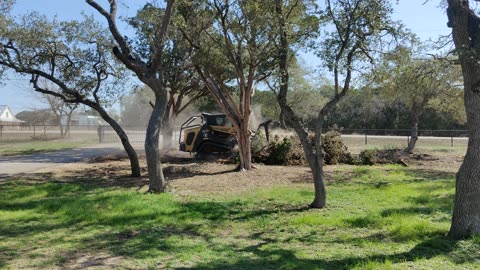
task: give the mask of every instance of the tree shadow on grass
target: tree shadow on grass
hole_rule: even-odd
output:
[[[456,257],[450,254],[456,248],[456,243],[443,236],[436,234],[432,235],[409,251],[396,254],[383,254],[335,259],[307,259],[299,258],[295,251],[279,248],[283,244],[293,241],[311,244],[329,244],[317,237],[315,241],[309,241],[309,236],[281,239],[263,232],[252,232],[242,240],[251,243],[246,247],[240,248],[233,242],[218,243],[218,237],[204,228],[214,228],[226,221],[249,219],[253,219],[280,211],[302,211],[306,209],[272,209],[264,211],[247,210],[239,211],[243,206],[239,203],[199,202],[182,204],[179,211],[171,214],[178,217],[178,223],[165,224],[160,223],[152,227],[139,227],[101,234],[89,239],[85,239],[78,251],[87,250],[101,252],[107,251],[114,256],[138,259],[153,258],[178,254],[190,253],[194,254],[198,250],[210,250],[217,252],[231,254],[218,259],[195,265],[194,269],[278,269],[282,267],[289,269],[348,269],[356,265],[368,262],[375,262],[382,263],[387,260],[394,263],[424,259],[428,259],[441,255],[447,255],[453,262],[462,263],[474,260],[471,256],[465,255]],[[120,223],[116,220],[112,219],[97,223],[94,225],[128,227],[136,224],[131,221]],[[368,236],[356,240],[360,241],[385,240],[384,236]],[[67,253],[67,261],[73,261],[79,253]],[[138,217],[144,220],[153,217]],[[192,269],[188,267],[176,269]]]
[[[31,153],[22,153],[29,155],[0,156],[0,162],[28,163],[56,163],[60,164],[78,162],[87,160],[96,157],[104,155],[108,155],[114,153],[120,153],[123,151],[118,148],[113,147],[97,148],[92,148],[85,147],[81,148],[75,148],[60,150],[51,151],[51,150],[43,151],[45,150],[39,150],[42,152],[36,152],[32,149],[26,151]]]
[[[386,217],[396,215],[408,216],[417,215],[431,215],[435,213],[440,213],[451,214],[453,209],[452,201],[448,198],[443,199],[438,201],[445,201],[445,204],[434,205],[432,206],[433,203],[429,205],[420,206],[416,206],[397,208],[389,208],[381,211],[381,216]]]
[[[428,216],[428,220],[435,222],[449,222],[453,208],[454,193],[447,194],[443,193],[439,193],[442,195],[435,195],[437,190],[444,190],[444,185],[428,185],[417,187],[417,189],[421,193],[418,195],[408,197],[407,201],[411,203],[407,206],[401,207],[392,206],[379,211],[379,215],[374,215],[368,214],[364,216],[347,218],[344,221],[346,225],[355,228],[379,228],[383,226],[382,219],[390,217],[396,217],[407,218],[415,216],[425,218]],[[425,234],[436,234],[435,229]],[[419,237],[429,235],[420,235],[426,232],[418,232],[420,233]]]
[[[145,168],[141,168],[143,177],[130,177],[128,174],[129,172],[125,165],[119,164],[110,164],[107,166],[97,166],[86,168],[81,171],[72,171],[60,177],[55,176],[54,174],[49,172],[43,173],[28,173],[18,174],[2,179],[0,173],[0,192],[2,186],[11,183],[17,179],[22,179],[22,183],[38,184],[47,183],[67,183],[92,186],[94,188],[118,187],[121,188],[140,188],[148,185],[149,183]],[[174,166],[170,165],[164,166],[163,170],[165,178],[169,181],[196,176],[212,176],[236,172],[236,168],[234,166],[230,169],[221,170],[212,172],[206,172],[201,170],[198,164],[190,164],[191,166]]]
[[[20,251],[17,249],[9,247],[0,247],[0,269],[3,269],[7,267],[9,261],[13,258],[15,258],[19,256]]]
[[[84,254],[110,254],[114,257],[119,256],[132,259],[159,258],[181,254],[194,254],[199,250],[207,249],[220,254],[228,254],[194,266],[195,269],[278,269],[282,267],[289,269],[347,269],[359,264],[372,261],[382,263],[387,260],[396,263],[432,258],[443,254],[449,256],[454,262],[463,263],[474,259],[466,255],[455,257],[449,254],[455,249],[456,243],[442,236],[435,235],[422,242],[407,252],[396,254],[382,254],[334,259],[306,259],[298,257],[296,252],[288,249],[279,248],[290,241],[307,242],[307,238],[291,238],[283,239],[261,232],[250,232],[249,236],[244,236],[242,241],[246,241],[249,245],[240,248],[233,242],[218,243],[218,237],[210,228],[215,228],[227,222],[239,220],[244,221],[270,215],[275,213],[288,211],[292,212],[305,211],[306,208],[289,205],[277,205],[263,210],[254,210],[240,202],[192,202],[180,203],[178,208],[169,213],[133,213],[123,216],[104,216],[92,217],[95,207],[106,198],[89,199],[82,196],[75,198],[76,203],[72,204],[58,195],[59,190],[52,190],[50,194],[58,194],[51,200],[58,200],[58,202],[47,200],[43,201],[39,200],[28,203],[9,204],[10,209],[31,209],[36,207],[45,213],[55,213],[62,209],[64,223],[59,223],[49,226],[27,226],[20,228],[3,228],[0,235],[14,237],[23,233],[38,234],[61,228],[69,228],[79,221],[84,225],[78,230],[89,230],[89,228],[103,228],[102,232],[83,239],[71,251],[62,251],[57,254],[61,259],[58,266],[67,268],[69,263],[83,258]],[[88,211],[91,207],[93,212],[78,216],[78,211],[67,212],[63,207],[80,207]],[[9,257],[18,255],[12,254],[4,258],[0,256],[0,266],[7,264]],[[310,245],[326,243],[317,237],[315,241],[308,242]],[[87,260],[102,264],[101,260],[94,257]],[[177,267],[177,269],[191,269],[191,267]],[[364,238],[365,242],[370,240],[369,236]]]
[[[24,185],[59,184],[65,184],[78,185],[94,189],[114,187],[125,188],[140,188],[143,186],[148,185],[148,177],[132,177],[120,171],[124,168],[121,166],[112,166],[106,171],[100,171],[97,169],[87,169],[77,173],[76,172],[60,177],[55,176],[54,174],[49,172],[43,173],[31,173],[19,174],[9,177],[2,182],[0,178],[0,191],[9,189],[13,185]]]
[[[387,168],[377,167],[371,168],[363,166],[351,170],[341,171],[328,171],[324,172],[325,176],[326,182],[331,185],[347,183],[351,182],[354,180],[359,179],[363,176],[377,170],[381,170],[387,173],[392,169]],[[431,169],[413,168],[407,167],[409,168],[400,168],[406,175],[413,180],[401,180],[402,183],[416,182],[420,182],[432,180],[447,180],[455,178],[456,173],[452,172],[448,172],[440,170]],[[310,174],[306,174],[293,181],[298,182],[310,183],[312,182]]]
[[[408,252],[396,254],[381,254],[362,257],[351,257],[339,259],[303,259],[298,257],[295,251],[282,248],[280,244],[292,241],[311,244],[326,244],[320,239],[309,240],[309,235],[281,240],[277,237],[267,236],[262,232],[276,228],[259,229],[261,232],[252,232],[241,240],[247,242],[249,246],[240,248],[232,242],[220,243],[212,239],[218,238],[211,229],[219,228],[229,222],[243,222],[264,217],[276,218],[272,215],[278,213],[307,211],[306,207],[293,204],[272,204],[259,206],[239,201],[220,202],[208,201],[177,203],[173,209],[163,212],[148,211],[144,212],[126,211],[124,215],[110,216],[98,212],[99,207],[121,203],[125,198],[120,195],[99,195],[105,190],[94,182],[85,183],[75,180],[75,184],[69,183],[59,183],[40,185],[45,196],[41,198],[16,202],[0,201],[0,210],[34,210],[44,215],[41,219],[24,219],[25,224],[18,224],[15,228],[0,226],[0,237],[14,237],[27,234],[35,235],[62,229],[87,231],[91,228],[102,228],[101,232],[91,237],[83,238],[80,243],[74,243],[76,252],[68,251],[60,254],[63,263],[77,259],[84,253],[106,253],[122,257],[138,259],[163,257],[167,254],[195,253],[199,249],[209,249],[219,253],[228,252],[221,258],[211,260],[202,264],[195,265],[195,269],[278,269],[282,267],[293,269],[347,269],[355,265],[370,261],[382,263],[386,260],[394,262],[413,261],[419,258],[429,259],[442,254],[446,255],[454,261],[460,263],[472,260],[468,254],[456,257],[450,254],[455,248],[456,244],[442,236],[432,235]],[[419,205],[409,208],[399,208],[386,209],[381,215],[403,214],[407,215],[423,213],[426,201],[430,205],[439,204],[440,208],[432,208],[427,211],[446,211],[451,197],[436,197],[425,201],[420,195],[420,199],[412,198],[412,202]],[[0,266],[7,264],[8,258],[0,257]],[[57,223],[47,223],[48,218],[59,218]],[[431,192],[433,187],[425,187],[424,194]],[[26,188],[22,197],[32,196]],[[377,236],[362,239],[366,241],[375,240]],[[9,186],[1,186],[6,192]],[[242,256],[235,257],[235,251]],[[378,236],[378,241],[382,241],[382,236]],[[44,226],[31,226],[40,223]]]
[[[362,257],[349,257],[338,259],[309,259],[299,258],[295,251],[276,247],[272,248],[264,248],[268,244],[275,244],[275,240],[269,239],[263,239],[260,244],[252,245],[240,251],[251,255],[247,257],[244,256],[230,262],[224,260],[212,261],[201,264],[195,266],[195,269],[298,269],[350,269],[355,266],[368,262],[372,262],[383,263],[387,261],[394,263],[412,262],[421,259],[430,259],[442,255],[447,255],[455,249],[457,243],[443,236],[435,236],[420,243],[409,251],[395,254],[381,254]],[[457,260],[455,256],[449,256],[456,263],[462,263],[474,261],[476,259],[471,256],[467,259]],[[179,267],[175,269],[192,269],[188,267]]]
[[[9,237],[15,237],[25,235],[33,235],[64,228],[68,228],[82,224],[86,226],[126,227],[139,226],[157,221],[164,225],[170,226],[172,222],[185,223],[189,221],[198,221],[217,224],[227,221],[252,219],[278,212],[290,212],[305,211],[306,207],[287,204],[273,204],[264,206],[259,210],[250,210],[254,205],[246,205],[241,201],[220,202],[208,201],[175,203],[172,209],[165,208],[165,212],[146,211],[129,211],[121,215],[111,215],[107,212],[98,210],[104,207],[125,203],[125,198],[122,193],[114,194],[102,194],[106,190],[93,183],[84,184],[80,183],[76,184],[68,183],[50,183],[26,187],[22,189],[16,189],[14,193],[7,190],[21,184],[14,183],[0,187],[5,193],[4,199],[0,201],[0,211],[18,212],[31,211],[35,216],[23,216],[15,222],[15,226],[0,226],[0,236]],[[29,197],[33,199],[25,200],[20,199]],[[37,198],[35,194],[43,195]],[[162,199],[157,201],[162,204]],[[136,198],[126,198],[134,200]],[[162,198],[161,194],[158,198]]]
[[[169,181],[179,179],[187,178],[197,176],[212,176],[225,174],[237,171],[235,167],[231,169],[217,171],[215,172],[206,172],[199,170],[198,165],[199,164],[194,164],[194,166],[166,166],[163,168],[163,172],[165,177]]]
[[[405,172],[408,176],[430,180],[436,180],[443,179],[445,180],[455,178],[456,174],[455,172],[448,172],[440,170],[431,169],[411,168],[407,168],[406,167]]]
[[[410,197],[408,200],[415,205],[407,207],[394,207],[386,209],[381,212],[381,217],[386,217],[394,215],[429,215],[437,213],[451,214],[453,210],[454,194],[450,194],[445,196],[433,196],[428,194],[428,190],[432,190],[427,188],[426,187],[427,192],[419,196],[414,197]]]
[[[303,207],[297,209],[291,205],[279,207],[278,205],[271,209],[264,209],[260,211],[244,209],[244,205],[240,202],[189,202],[180,204],[178,209],[164,217],[160,217],[156,214],[132,217],[111,217],[107,219],[101,219],[87,226],[110,228],[105,232],[97,234],[93,237],[84,239],[74,252],[69,251],[57,256],[63,257],[62,261],[69,262],[77,260],[84,252],[104,253],[136,259],[155,258],[175,254],[194,253],[199,249],[222,250],[229,251],[237,247],[218,243],[218,236],[214,233],[216,228],[225,229],[222,224],[240,219],[243,222],[263,216],[284,211],[304,211]],[[175,217],[172,221],[171,217]]]

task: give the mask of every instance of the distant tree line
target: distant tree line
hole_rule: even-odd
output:
[[[325,126],[328,128],[335,126],[345,129],[409,129],[412,114],[406,105],[399,102],[389,102],[378,95],[371,96],[361,90],[353,89],[347,97],[341,101],[326,121]],[[466,128],[464,117],[459,106],[459,112],[460,116],[454,113],[446,111],[440,111],[433,108],[427,108],[420,118],[419,128],[426,130],[465,130]],[[269,91],[258,91],[253,99],[254,103],[259,107],[263,117],[266,119],[273,119],[277,122],[280,118],[280,110],[278,105],[275,101],[275,94]],[[304,115],[304,123],[311,129],[315,128],[314,116],[310,115],[307,110]],[[320,100],[323,98],[321,93],[309,94]],[[308,98],[302,104],[308,108]]]

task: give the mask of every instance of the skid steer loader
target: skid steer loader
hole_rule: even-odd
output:
[[[181,125],[179,140],[179,151],[194,153],[199,157],[210,155],[221,154],[228,155],[232,154],[237,144],[235,128],[225,114],[220,113],[216,114],[202,113],[200,116],[193,116],[191,117]],[[273,121],[269,120],[259,125],[259,128],[263,126],[268,140],[268,126]],[[256,133],[251,131],[251,137]]]

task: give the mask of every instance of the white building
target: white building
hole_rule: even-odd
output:
[[[99,125],[104,124],[103,123],[100,118],[101,117],[82,114],[74,113],[72,116],[71,121],[71,125],[74,126],[84,126],[95,127]],[[66,126],[67,122],[67,116],[62,116],[61,119],[61,124]]]
[[[23,121],[17,119],[14,115],[8,105],[0,105],[0,124],[19,124],[23,122]]]

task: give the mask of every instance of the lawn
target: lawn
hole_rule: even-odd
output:
[[[45,141],[24,141],[16,142],[12,141],[6,142],[0,142],[0,156],[26,155],[29,154],[47,152],[69,149],[71,149],[85,145],[92,144],[92,141],[86,140],[49,140]]]
[[[222,192],[195,192],[192,185],[183,185],[184,182],[202,183],[202,178],[188,177],[173,181],[168,193],[159,195],[145,194],[132,179],[113,180],[108,177],[88,178],[70,177],[57,178],[50,174],[34,179],[13,179],[0,185],[0,269],[74,269],[91,267],[97,269],[349,269],[480,269],[480,237],[455,242],[446,237],[451,216],[454,190],[454,173],[390,165],[385,166],[330,166],[327,172],[328,178],[329,205],[327,209],[315,210],[306,207],[313,197],[312,185],[304,181],[247,188]],[[213,181],[241,181],[236,171],[197,176]],[[252,173],[257,176],[270,171],[266,165]],[[185,172],[189,167],[184,164],[178,166]],[[267,181],[259,177],[258,181]]]

